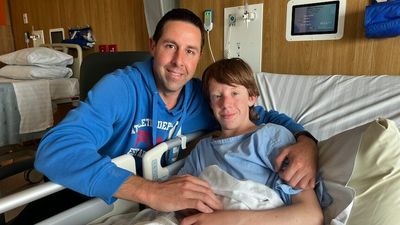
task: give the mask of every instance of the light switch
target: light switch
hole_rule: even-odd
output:
[[[23,22],[24,24],[28,24],[28,17],[27,13],[23,13]]]

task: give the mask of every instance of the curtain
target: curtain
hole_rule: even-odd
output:
[[[149,37],[152,37],[157,23],[165,13],[178,6],[177,0],[143,0],[145,13],[146,23]]]

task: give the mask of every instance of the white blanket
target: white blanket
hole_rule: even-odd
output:
[[[217,166],[208,166],[203,172],[200,177],[208,182],[217,196],[221,198],[225,209],[255,210],[276,208],[282,206],[284,203],[276,192],[267,186],[251,181],[240,181],[223,171]],[[345,225],[349,217],[355,194],[352,189],[330,182],[326,182],[326,186],[329,194],[333,197],[334,201],[328,208],[324,210],[325,224],[336,225]],[[163,213],[149,208],[138,212],[118,215],[110,217],[104,222],[97,224],[98,225],[175,225],[180,224],[173,213]]]
[[[32,81],[13,82],[13,84],[16,96],[19,111],[21,119],[20,124],[20,134],[42,131],[52,126],[53,124],[53,116],[50,93],[49,88],[49,81],[45,80],[30,80]]]
[[[221,199],[224,205],[224,209],[244,209],[248,210],[257,209],[266,209],[275,208],[283,205],[284,204],[277,193],[270,188],[264,185],[251,181],[240,181],[236,179],[220,169],[218,166],[208,166],[203,172],[200,177],[208,182],[214,191]],[[128,225],[132,224],[149,225],[175,225],[179,224],[178,220],[175,218],[174,213],[164,213],[156,211],[152,209],[146,209],[138,213],[137,212],[110,217],[110,218],[100,225]]]

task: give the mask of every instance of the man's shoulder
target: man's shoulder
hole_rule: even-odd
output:
[[[258,133],[263,134],[271,135],[273,136],[277,134],[291,137],[293,136],[291,132],[288,129],[281,125],[273,123],[265,123],[267,124],[263,124],[259,125]]]
[[[186,85],[190,85],[193,87],[191,88],[196,88],[201,89],[202,85],[202,83],[200,79],[198,78],[192,78],[188,83],[187,81]]]

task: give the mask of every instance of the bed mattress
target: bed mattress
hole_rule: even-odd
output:
[[[79,96],[79,82],[77,78],[62,78],[58,79],[49,79],[48,82],[49,80],[50,95],[52,100],[55,100],[69,98],[77,96]],[[16,80],[4,78],[0,78],[0,83],[6,83],[21,82],[21,80]]]

